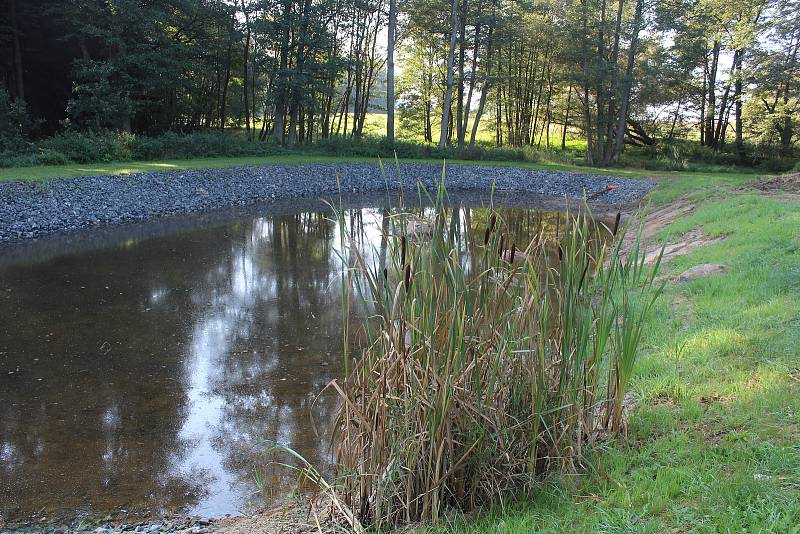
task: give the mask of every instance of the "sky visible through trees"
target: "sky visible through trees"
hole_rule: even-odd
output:
[[[584,139],[589,163],[618,162],[625,147],[687,138],[711,150],[731,150],[743,158],[746,145],[760,146],[788,158],[796,149],[800,111],[800,2],[796,0],[536,0],[3,0],[0,30],[0,129],[4,145],[12,146],[14,136],[44,136],[63,130],[119,130],[152,136],[168,131],[241,128],[248,139],[293,146],[332,137],[363,138],[368,113],[387,113],[386,135],[391,141],[398,131],[434,145],[466,148],[477,143],[516,147],[565,147],[568,135]]]

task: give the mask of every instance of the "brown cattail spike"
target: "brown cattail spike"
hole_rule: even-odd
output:
[[[510,259],[509,263],[513,264],[515,257],[516,251],[516,247],[515,243],[513,243],[510,252]]]
[[[410,290],[411,282],[411,267],[412,266],[408,265],[405,267],[404,278],[404,283],[406,291],[407,294]]]
[[[490,218],[489,225],[486,230],[485,232],[484,239],[484,245],[487,245],[491,234],[494,230],[496,222],[496,216],[497,215],[493,214]]]
[[[579,282],[577,291],[580,292],[581,289],[585,279],[589,266],[589,261],[587,260]]]
[[[617,211],[613,228],[612,235],[616,237],[618,230],[621,218],[621,213]]]
[[[403,268],[406,264],[406,237],[402,235],[401,240],[401,265]]]

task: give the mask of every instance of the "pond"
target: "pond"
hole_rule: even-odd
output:
[[[319,393],[343,373],[339,230],[324,202],[306,201],[301,204],[274,204],[89,231],[0,248],[0,511],[7,520],[26,519],[36,514],[52,519],[83,513],[100,516],[115,512],[148,515],[177,510],[199,516],[238,514],[292,490],[296,476],[291,470],[273,465],[267,451],[272,441],[288,445],[324,469],[330,459],[326,429],[336,407],[334,397]],[[565,215],[539,198],[498,195],[494,202],[521,244],[539,230],[556,228]],[[365,255],[376,253],[391,201],[380,196],[349,199],[344,220],[358,227]],[[481,194],[450,198],[453,208],[462,210],[482,234],[489,211]]]

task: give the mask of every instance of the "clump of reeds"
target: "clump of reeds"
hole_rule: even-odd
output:
[[[432,232],[428,240],[409,239],[402,210],[392,218],[379,264],[369,264],[354,242],[345,252],[349,266],[344,283],[353,285],[374,320],[366,324],[368,342],[343,380],[332,384],[343,400],[334,427],[338,498],[362,523],[382,527],[424,521],[435,522],[447,507],[468,510],[532,488],[546,471],[574,469],[587,442],[623,431],[623,400],[635,362],[645,316],[661,289],[653,282],[658,266],[646,266],[637,235],[624,256],[619,245],[627,228],[605,228],[587,212],[569,217],[556,236],[541,233],[524,245],[509,241],[501,217],[493,212],[483,232],[471,240],[465,237],[459,209],[445,209],[441,190],[436,201]]]

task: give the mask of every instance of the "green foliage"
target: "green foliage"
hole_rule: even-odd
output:
[[[128,161],[131,157],[131,146],[135,137],[129,134],[118,132],[79,132],[70,130],[56,135],[42,142],[40,146],[42,152],[36,158],[45,161],[55,161],[83,163],[121,161]]]
[[[0,86],[0,158],[2,158],[4,152],[16,151],[27,148],[29,145],[31,132],[34,128],[35,124],[30,117],[25,103],[17,100],[12,100],[7,91]]]
[[[121,128],[125,126],[129,128],[132,109],[132,103],[128,95],[129,90],[120,83],[115,81],[120,75],[110,63],[85,60],[76,62],[75,67],[76,72],[72,98],[68,101],[66,110],[73,126],[85,131],[95,131],[110,128]]]
[[[172,132],[156,137],[136,136],[131,147],[132,159],[137,160],[160,159],[177,159],[203,157],[229,157],[252,156],[266,156],[287,153],[285,149],[265,143],[254,141],[249,141],[242,136],[210,131],[185,134]]]

